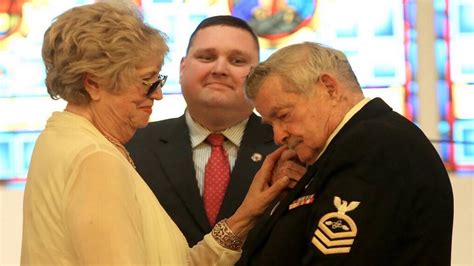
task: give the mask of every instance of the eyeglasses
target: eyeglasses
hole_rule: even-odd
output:
[[[144,80],[142,82],[145,86],[149,86],[147,94],[147,96],[149,96],[155,92],[159,86],[161,89],[165,84],[168,76],[166,75],[158,74],[158,80],[152,83],[149,82]]]

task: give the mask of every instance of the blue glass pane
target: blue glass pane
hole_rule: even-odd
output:
[[[474,5],[460,5],[459,8],[459,25],[460,33],[474,33]]]
[[[383,17],[383,21],[377,21],[374,33],[375,36],[392,36],[394,35],[394,31],[393,26],[394,28],[393,21],[393,12],[392,10],[388,10],[384,13],[386,13]]]
[[[11,174],[11,168],[12,162],[11,164],[10,148],[10,144],[7,142],[0,142],[0,179],[5,178],[9,178]]]
[[[471,129],[466,129],[464,132],[465,142],[466,140],[464,156],[474,158],[474,128],[469,128]]]
[[[33,142],[25,142],[23,145],[23,166],[22,164],[23,169],[28,169],[30,161],[34,146],[35,143]]]

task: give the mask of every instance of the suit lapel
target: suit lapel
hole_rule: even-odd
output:
[[[233,170],[231,173],[231,178],[222,204],[221,211],[218,216],[218,220],[231,216],[240,205],[246,194],[255,174],[262,165],[265,155],[274,150],[276,147],[273,143],[273,134],[270,127],[262,124],[260,118],[254,114],[252,114],[247,123],[237,156]],[[251,156],[257,153],[262,155],[262,160],[258,161],[251,160]]]
[[[199,193],[192,155],[192,150],[189,135],[189,130],[186,124],[184,115],[177,119],[175,127],[169,127],[169,131],[163,134],[158,141],[158,145],[153,145],[156,147],[155,152],[161,162],[164,173],[167,180],[174,188],[179,196],[183,201],[188,211],[204,231],[209,231],[210,227],[205,214],[203,202]]]

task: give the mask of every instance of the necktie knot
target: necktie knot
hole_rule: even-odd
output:
[[[211,134],[207,137],[206,142],[210,144],[212,146],[222,146],[224,142],[225,138],[223,134],[213,134],[215,133]]]

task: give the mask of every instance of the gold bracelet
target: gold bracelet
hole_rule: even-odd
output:
[[[216,224],[215,225],[212,230],[211,234],[214,239],[223,247],[229,249],[237,251],[241,249],[243,245],[243,241],[236,235],[234,234],[227,224],[227,219],[223,219]]]

